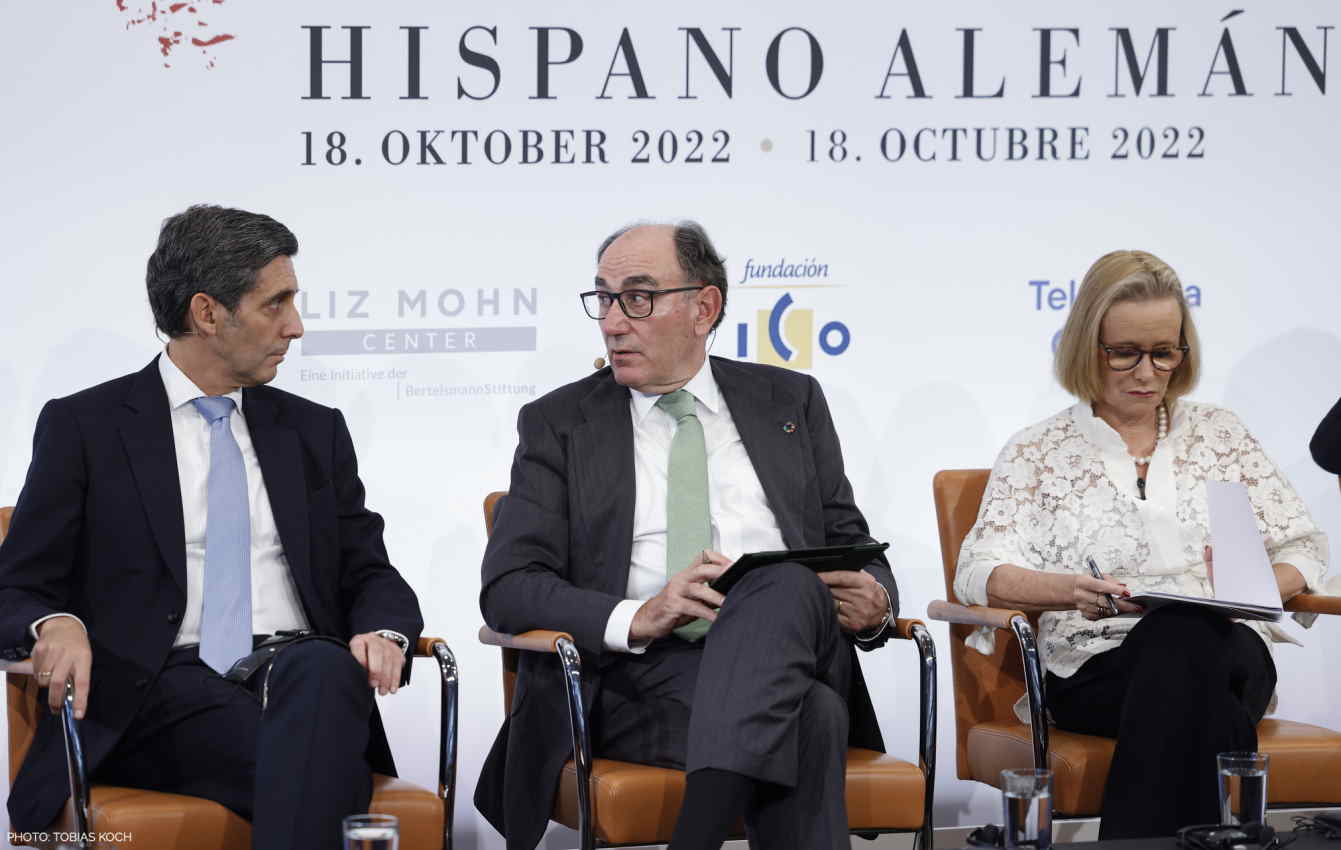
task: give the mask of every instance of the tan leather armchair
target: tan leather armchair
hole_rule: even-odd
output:
[[[955,688],[956,751],[957,776],[998,786],[1002,769],[1046,765],[1054,771],[1053,805],[1058,814],[1068,816],[1098,815],[1114,746],[1112,739],[1060,731],[1040,721],[1043,716],[1043,683],[1035,638],[1036,621],[1017,611],[937,601],[928,606],[928,617],[950,623],[950,656]],[[1341,772],[1334,766],[1341,753],[1341,734],[1322,727],[1266,717],[1258,726],[1259,750],[1271,754],[1270,806],[1341,805]],[[932,481],[948,599],[954,600],[953,582],[960,550],[977,517],[990,470],[940,470]],[[1341,598],[1307,594],[1295,598],[1286,605],[1286,610],[1341,614]],[[1000,630],[994,654],[987,657],[965,645],[968,636],[979,625]],[[1028,694],[1033,724],[1019,723],[1012,707],[1021,694]]]
[[[572,637],[564,632],[534,630],[518,635],[505,635],[481,627],[480,642],[502,648],[504,710],[510,707],[521,651],[554,653],[562,666],[568,686],[568,711],[572,729],[574,758],[565,763],[551,819],[579,832],[581,849],[669,842],[683,801],[685,781],[682,771],[592,757],[581,693],[581,659]],[[919,765],[914,765],[886,754],[858,748],[848,749],[846,796],[850,832],[866,835],[893,832],[916,832],[921,850],[932,850],[936,727],[936,666],[934,645],[923,622],[901,618],[896,621],[896,638],[913,641],[919,650],[920,692]],[[484,500],[486,531],[492,533],[495,508],[506,492],[494,492]]]
[[[81,847],[143,848],[154,850],[245,850],[251,845],[251,824],[216,802],[202,798],[97,784],[89,785],[78,743],[77,724],[72,715],[72,698],[68,696],[62,712],[72,789],[71,798],[57,823],[51,825],[50,832],[98,833],[118,839],[110,842],[85,842]],[[458,678],[456,660],[443,639],[422,636],[416,647],[415,658],[434,658],[441,678],[441,711],[438,789],[434,792],[398,778],[375,774],[370,811],[396,815],[400,822],[400,846],[406,850],[451,849],[452,823],[456,785]],[[9,745],[9,777],[11,786],[35,733],[39,716],[38,685],[29,661],[0,665],[5,670]],[[0,508],[0,541],[7,535],[13,508]]]

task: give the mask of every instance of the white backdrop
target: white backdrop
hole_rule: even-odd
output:
[[[503,846],[470,805],[477,770],[502,717],[497,652],[475,644],[482,496],[506,485],[518,406],[588,371],[601,343],[575,296],[590,283],[599,239],[631,219],[696,217],[729,257],[730,307],[713,353],[776,362],[767,314],[781,308],[781,341],[795,366],[815,373],[827,390],[859,500],[877,537],[890,540],[906,616],[944,593],[929,481],[938,468],[987,466],[1008,435],[1069,403],[1050,378],[1050,342],[1063,323],[1069,287],[1098,255],[1121,246],[1155,251],[1194,287],[1207,371],[1195,398],[1234,407],[1261,439],[1332,535],[1341,534],[1337,482],[1311,465],[1306,441],[1341,389],[1336,268],[1337,100],[1324,55],[1341,13],[1327,0],[1279,0],[1244,10],[1142,0],[1114,5],[974,0],[943,4],[826,2],[632,4],[199,0],[198,7],[104,0],[95,4],[15,4],[1,30],[3,149],[4,358],[0,362],[0,503],[12,503],[24,479],[34,418],[44,401],[141,367],[158,351],[141,280],[160,219],[196,201],[267,211],[297,232],[308,337],[276,383],[346,412],[372,505],[387,517],[387,546],[421,598],[429,633],[448,638],[462,666],[463,698],[457,847]],[[1341,673],[1326,661],[1341,624],[1326,621],[1278,654],[1282,713],[1299,720],[1341,725]],[[412,689],[382,703],[404,775],[434,784],[437,695],[427,666]],[[914,650],[895,645],[863,660],[887,738],[896,754],[916,757]],[[1000,817],[994,791],[955,780],[949,659],[944,660],[937,821],[974,824]],[[321,26],[323,59],[350,59],[350,27],[362,27],[361,100],[350,99],[350,64],[321,66],[322,100],[311,99],[312,28]],[[729,95],[687,28],[699,28],[730,82]],[[419,38],[419,100],[410,83],[412,33]],[[804,97],[814,69],[808,37],[823,55],[817,85]],[[767,57],[777,37],[776,82]],[[540,39],[554,65],[539,64]]]

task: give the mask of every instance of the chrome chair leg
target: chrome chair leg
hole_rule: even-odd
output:
[[[1010,623],[1019,644],[1025,677],[1033,739],[1035,769],[1045,769],[1049,768],[1049,734],[1044,707],[1044,682],[1041,661],[1033,629],[1024,617],[1015,617]]]
[[[87,770],[77,721],[74,715],[74,681],[66,679],[64,697],[61,707],[61,722],[64,735],[71,799],[75,816],[75,828],[80,837],[75,845],[83,850],[92,846],[89,840],[90,826]]]
[[[446,643],[438,642],[432,645],[433,656],[438,664],[441,678],[439,780],[438,794],[443,803],[444,818],[442,850],[452,850],[455,795],[457,782],[459,693],[459,673],[455,657]]]
[[[573,642],[566,638],[559,638],[555,643],[564,672],[567,690],[574,756],[577,774],[579,834],[581,850],[594,850],[595,841],[590,792],[591,750],[581,691],[581,661],[579,651]]]
[[[937,667],[935,646],[927,627],[915,624],[910,632],[918,648],[920,660],[920,688],[919,759],[925,782],[923,827],[917,834],[918,850],[934,850],[934,799],[936,764],[937,707]]]

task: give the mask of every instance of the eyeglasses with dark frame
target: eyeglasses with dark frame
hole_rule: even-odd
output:
[[[697,285],[658,290],[638,289],[629,289],[617,292],[606,290],[595,290],[579,293],[585,311],[590,318],[597,320],[605,318],[608,314],[613,303],[618,302],[625,316],[631,319],[647,318],[653,313],[655,296],[704,289],[706,285]]]
[[[1097,344],[1104,351],[1108,367],[1114,371],[1130,371],[1138,367],[1142,359],[1148,356],[1154,369],[1163,372],[1170,372],[1177,368],[1182,362],[1190,348],[1185,342],[1177,346],[1161,346],[1151,349],[1143,349],[1130,346],[1108,346],[1101,341]]]

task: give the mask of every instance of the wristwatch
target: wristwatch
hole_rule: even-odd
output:
[[[885,615],[880,623],[866,634],[858,633],[854,634],[855,639],[859,642],[864,643],[868,643],[873,641],[880,637],[893,620],[892,609],[892,602],[888,592],[883,585],[879,585],[886,597],[886,608]]]
[[[378,630],[375,634],[396,643],[403,653],[409,650],[409,641],[404,635],[392,630]]]

